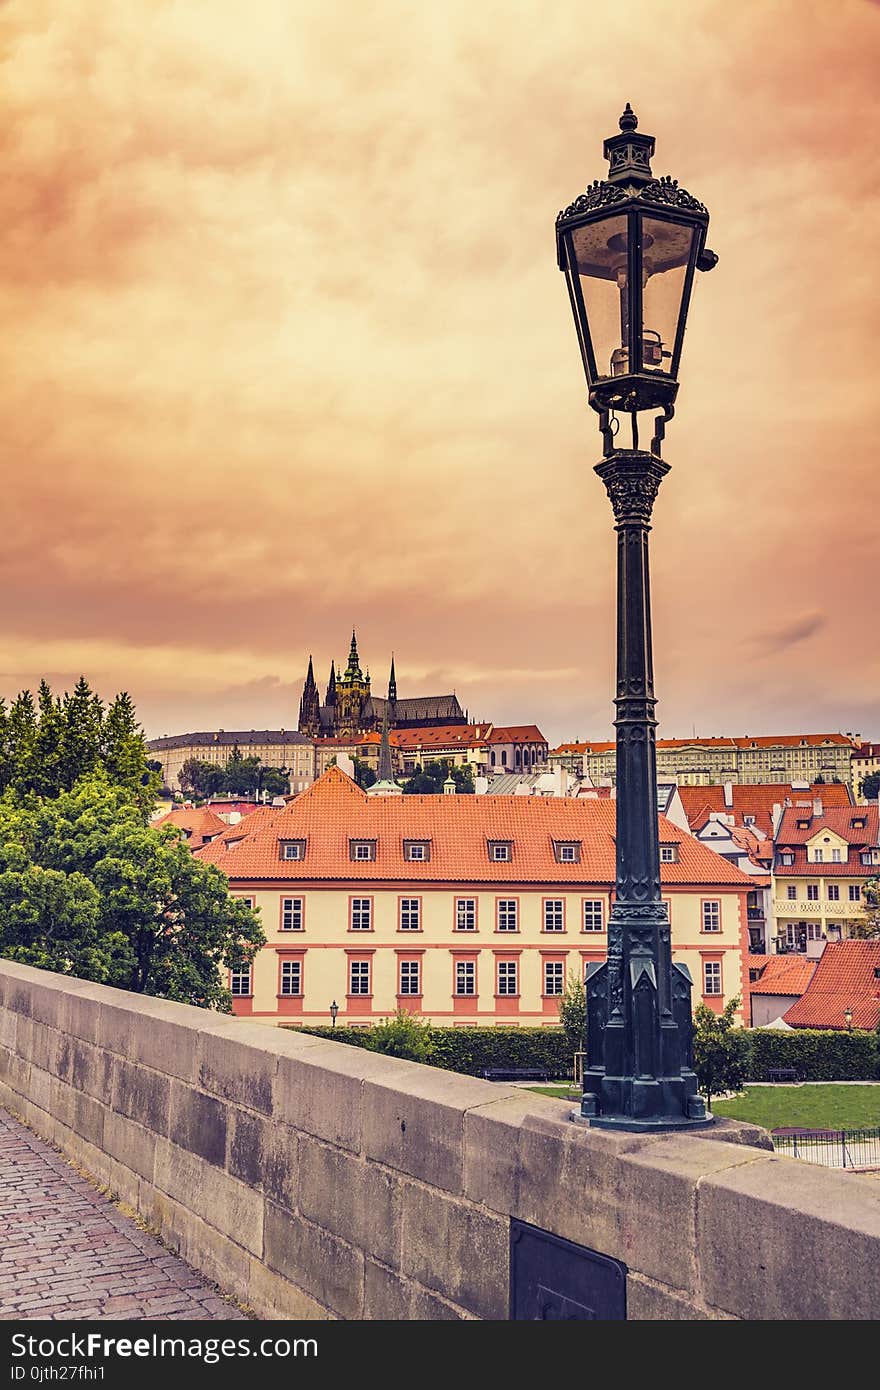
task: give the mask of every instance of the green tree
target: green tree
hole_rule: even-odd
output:
[[[127,788],[142,810],[149,811],[153,806],[162,781],[160,764],[149,759],[143,732],[137,721],[133,702],[126,691],[118,693],[109,706],[101,728],[101,760],[111,782]]]
[[[181,790],[197,799],[203,799],[222,793],[226,788],[226,773],[225,768],[209,761],[190,758],[182,764],[178,777]]]
[[[7,764],[5,786],[29,785],[34,765],[34,753],[38,729],[36,710],[31,692],[27,690],[21,692],[11,706],[6,724]]]
[[[222,971],[249,963],[265,940],[257,915],[242,901],[229,896],[226,876],[192,854],[175,829],[147,827],[141,809],[124,787],[113,785],[101,768],[90,779],[81,779],[73,790],[50,799],[8,792],[0,802],[0,955],[144,993],[228,1011],[232,1004]]]
[[[872,939],[880,936],[880,877],[876,877],[865,882],[862,887],[862,894],[863,902],[861,914],[852,919],[850,927],[850,936],[862,939]]]
[[[260,764],[258,771],[258,789],[265,793],[268,797],[285,796],[289,795],[290,789],[289,775],[284,773],[281,769]]]
[[[353,756],[354,772],[354,776],[358,786],[364,789],[368,788],[375,784],[377,777],[377,773],[367,761]]]
[[[468,766],[462,767],[456,766],[450,759],[428,761],[424,767],[417,765],[412,775],[403,785],[403,793],[408,794],[443,794],[443,783],[451,776],[456,786],[456,794],[474,794],[474,785],[472,769]]]
[[[584,981],[576,971],[570,971],[567,976],[565,990],[558,1000],[560,1023],[565,1033],[571,1055],[583,1051],[586,1045],[586,997]]]
[[[43,679],[40,683],[38,694],[38,720],[34,741],[30,769],[27,779],[32,789],[40,795],[55,796],[65,787],[66,758],[65,749],[67,731],[67,723],[61,701],[54,697],[47,682]]]
[[[861,782],[861,796],[867,801],[872,801],[877,799],[880,794],[880,770],[866,775]]]
[[[65,693],[61,706],[62,726],[62,744],[61,773],[59,790],[70,790],[80,777],[89,776],[100,763],[103,714],[103,707],[100,700],[92,691],[85,677],[81,676],[72,693]]]
[[[702,1003],[695,1009],[693,1041],[694,1069],[697,1075],[700,1090],[710,1108],[712,1097],[728,1091],[740,1091],[745,1080],[748,1060],[748,1040],[744,1029],[734,1027],[733,1017],[741,1002],[739,995],[729,1001],[719,1016]]]
[[[430,1024],[419,1019],[404,1009],[399,1008],[395,1017],[385,1019],[371,1029],[367,1045],[368,1049],[392,1056],[429,1064],[434,1051],[434,1043]]]

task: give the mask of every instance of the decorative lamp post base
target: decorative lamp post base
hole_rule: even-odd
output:
[[[710,1127],[714,1122],[714,1117],[708,1112],[701,1118],[690,1118],[684,1117],[679,1120],[667,1117],[644,1120],[636,1120],[628,1117],[600,1116],[585,1115],[579,1110],[572,1110],[571,1120],[591,1127],[643,1133],[675,1132]]]

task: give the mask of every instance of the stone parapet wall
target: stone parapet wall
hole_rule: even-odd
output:
[[[202,1011],[0,961],[0,1101],[136,1210],[170,1247],[264,1318],[503,1319],[508,1316],[510,1218],[518,1218],[626,1263],[630,1318],[872,1318],[879,1314],[876,1273],[880,1258],[880,1182],[814,1168],[740,1142],[713,1142],[695,1134],[643,1136],[594,1130],[569,1123],[564,1106],[529,1093]]]

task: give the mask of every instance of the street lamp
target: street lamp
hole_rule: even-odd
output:
[[[850,1007],[844,1008],[843,1014],[847,1029],[851,1031],[853,1020],[853,1013]]]
[[[337,1016],[340,1008],[334,998],[329,1009],[331,1017],[331,1027],[335,1028]]]
[[[557,216],[557,262],[566,277],[588,388],[589,405],[598,413],[604,458],[596,468],[612,503],[618,540],[616,746],[617,783],[616,894],[609,921],[607,962],[587,967],[587,1053],[581,1113],[593,1125],[642,1131],[687,1128],[710,1124],[692,1065],[691,977],[686,967],[672,963],[668,913],[661,896],[656,781],[655,713],[647,542],[653,504],[669,465],[661,460],[661,443],[678,394],[678,369],[695,270],[711,270],[718,258],[705,246],[709,212],[670,178],[654,179],[650,165],[655,139],[637,132],[637,119],[627,102],[618,133],[603,144],[610,171]],[[639,415],[657,411],[649,450],[639,449]],[[615,446],[622,419],[629,416],[632,447]]]

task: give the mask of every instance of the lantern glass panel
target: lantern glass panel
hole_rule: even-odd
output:
[[[579,282],[598,377],[618,376],[629,371],[627,274],[628,256],[628,239],[627,220],[626,216],[616,216],[575,228],[570,235],[575,264],[574,271]]]
[[[676,366],[673,358],[694,233],[693,227],[647,217],[642,222],[643,331],[642,370],[673,374]]]

